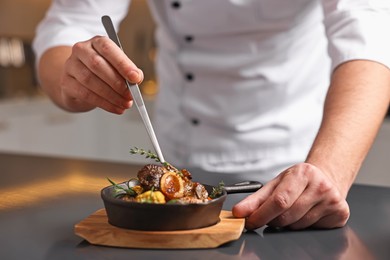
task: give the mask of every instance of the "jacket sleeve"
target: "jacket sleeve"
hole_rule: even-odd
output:
[[[324,22],[329,44],[328,47],[329,54],[332,60],[332,70],[342,63],[351,60],[370,60],[378,62],[390,68],[390,35],[389,31],[390,23],[390,0],[322,0],[324,12]]]
[[[130,0],[117,0],[113,1],[101,0],[53,0],[45,16],[36,29],[36,34],[33,43],[33,48],[38,62],[44,52],[51,47],[60,46],[71,46],[77,42],[86,40],[98,35],[105,35],[104,29],[101,23],[101,16],[106,15],[110,15],[116,28],[126,15],[130,4]]]

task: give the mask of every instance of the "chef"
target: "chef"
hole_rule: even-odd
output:
[[[266,225],[291,229],[340,227],[346,224],[350,214],[346,196],[372,143],[384,117],[390,100],[390,36],[386,28],[390,23],[390,1],[378,0],[157,0],[148,2],[157,26],[155,35],[158,48],[156,67],[160,89],[156,102],[154,124],[166,160],[179,167],[196,167],[210,173],[223,173],[226,179],[256,179],[266,183],[262,189],[244,199],[233,207],[233,215],[246,218],[246,228],[253,229]],[[107,1],[101,0],[54,0],[45,17],[38,27],[33,45],[37,58],[37,69],[42,88],[59,107],[71,112],[84,112],[99,108],[115,114],[122,114],[132,106],[132,99],[123,79],[136,83],[142,83],[144,73],[106,35],[99,18],[108,14],[117,26],[126,15],[130,4],[128,0]]]

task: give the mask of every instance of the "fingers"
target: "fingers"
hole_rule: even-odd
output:
[[[307,187],[308,180],[304,176],[300,176],[295,173],[295,169],[289,168],[271,183],[276,186],[268,197],[246,220],[246,227],[249,229],[254,229],[271,222],[275,219],[277,219],[277,226],[284,226],[291,223],[292,219],[299,217],[299,214],[305,214],[302,212],[294,212],[290,216],[289,212],[292,208],[296,208],[297,204],[296,203],[298,199]]]
[[[332,212],[328,215],[323,217],[311,225],[312,226],[316,228],[337,228],[345,226],[350,216],[350,211],[348,206],[346,202],[342,204],[344,205],[340,205],[340,210],[334,211]],[[299,226],[296,227],[299,228]]]
[[[246,217],[246,229],[255,229],[267,224],[274,227],[287,227],[293,229],[301,229],[309,227],[328,228],[344,226],[349,216],[349,208],[347,203],[338,190],[322,173],[319,169],[309,164],[299,164],[285,171],[258,191],[233,207],[233,214],[237,217]]]
[[[62,93],[66,102],[70,103],[83,102],[91,107],[99,107],[112,113],[121,114],[132,105],[132,98],[125,82],[124,77],[131,82],[141,82],[143,79],[143,74],[115,43],[106,37],[98,36],[88,41],[75,44],[72,49],[72,53],[65,65],[65,71],[62,78]]]
[[[93,74],[104,82],[109,86],[116,92],[124,97],[128,97],[129,95],[124,79],[103,54],[99,53],[99,50],[94,47],[96,45],[111,45],[104,47],[112,50],[111,52],[119,52],[118,56],[126,56],[121,50],[118,51],[118,47],[112,41],[105,37],[94,37],[91,41],[83,42],[78,43],[73,46],[73,53],[76,58],[88,69],[91,75]],[[135,67],[135,66],[131,61],[129,65]],[[105,51],[109,54],[109,50]]]
[[[128,108],[128,102],[129,97],[128,94],[129,92],[123,80],[117,81],[110,84],[105,81],[100,77],[93,73],[91,73],[90,69],[83,64],[80,60],[75,60],[72,64],[67,70],[70,76],[74,75],[75,78],[84,86],[85,86],[96,94],[106,98],[108,102],[116,105],[122,108]],[[118,89],[120,89],[122,93],[118,93]]]
[[[296,230],[302,229],[310,227],[323,229],[324,228],[334,228],[343,227],[346,223],[350,215],[349,207],[345,201],[339,201],[336,205],[332,206],[324,204],[319,204],[314,207],[309,211],[301,218],[297,221],[287,226],[289,229]]]
[[[321,188],[314,177],[315,171],[310,165],[302,164],[291,168],[286,171],[273,195],[275,199],[274,199],[278,209],[277,216],[268,223],[269,226],[278,227],[282,227],[289,226],[294,223],[303,219],[310,219],[305,221],[306,223],[310,221],[313,223],[317,220],[315,215],[308,214],[314,207],[323,200],[327,191],[333,187],[328,183],[323,183]]]
[[[308,188],[297,201],[295,205],[291,209],[284,213],[286,215],[291,215],[296,217],[291,217],[287,223],[293,223],[291,224],[285,224],[291,229],[301,229],[309,227],[322,228],[330,228],[341,227],[345,225],[350,215],[348,204],[337,189],[330,182],[325,179],[320,179],[322,180],[315,181],[310,184]],[[277,219],[272,224],[279,225],[281,224]],[[313,206],[311,208],[306,205],[310,205],[311,202]]]
[[[100,95],[99,95],[87,88],[82,85],[79,81],[72,77],[66,77],[63,81],[62,94],[67,103],[66,105],[69,107],[73,107],[74,103],[82,103],[85,108],[86,106],[86,111],[90,109],[90,108],[99,107],[109,112],[117,114],[123,114],[125,108],[118,107],[105,99]]]
[[[92,47],[114,68],[116,72],[120,74],[123,78],[127,79],[130,83],[141,83],[143,79],[143,74],[141,70],[137,68],[137,67],[125,54],[114,42],[110,40],[106,37],[95,37],[92,42]],[[100,60],[97,60],[99,65]]]

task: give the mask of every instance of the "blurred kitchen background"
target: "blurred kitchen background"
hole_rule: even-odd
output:
[[[31,46],[37,24],[44,16],[51,0],[0,0],[0,151],[57,156],[75,157],[117,161],[143,163],[144,159],[129,154],[129,149],[134,146],[147,149],[152,148],[139,116],[135,109],[130,109],[124,116],[116,116],[97,109],[89,113],[79,114],[66,113],[55,106],[40,90],[34,71],[34,57]],[[131,11],[121,25],[120,36],[124,50],[144,72],[146,80],[140,85],[149,113],[153,112],[153,101],[158,88],[155,78],[153,63],[155,48],[153,38],[154,24],[144,0],[133,0]]]
[[[124,116],[116,116],[97,109],[88,113],[78,114],[71,114],[58,109],[40,90],[34,71],[34,57],[31,46],[36,26],[43,17],[51,1],[47,0],[0,0],[0,152],[7,152],[104,160],[134,163],[145,163],[144,159],[129,154],[129,149],[134,146],[149,149],[153,149],[136,109],[130,109]],[[140,87],[145,99],[149,112],[153,112],[153,101],[158,88],[153,67],[155,48],[153,38],[154,24],[151,18],[147,5],[144,0],[133,0],[131,10],[121,25],[120,38],[125,51],[145,73],[145,80]],[[356,182],[390,186],[390,116],[384,122],[376,141],[364,164]]]

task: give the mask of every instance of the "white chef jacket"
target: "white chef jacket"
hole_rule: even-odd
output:
[[[390,67],[390,37],[387,29],[390,24],[390,0],[168,0],[150,0],[149,5],[157,24],[156,37],[158,48],[156,67],[160,89],[155,108],[155,128],[166,159],[175,165],[182,167],[200,167],[207,171],[237,174],[242,172],[261,174],[257,178],[266,181],[270,179],[285,167],[305,159],[321,122],[324,98],[330,81],[331,71],[341,63],[349,60],[360,59],[374,60]],[[47,48],[59,45],[72,45],[76,42],[86,40],[96,35],[106,35],[99,19],[103,15],[110,15],[117,26],[127,13],[129,0],[108,1],[104,0],[55,0],[38,28],[33,45],[38,59]]]

